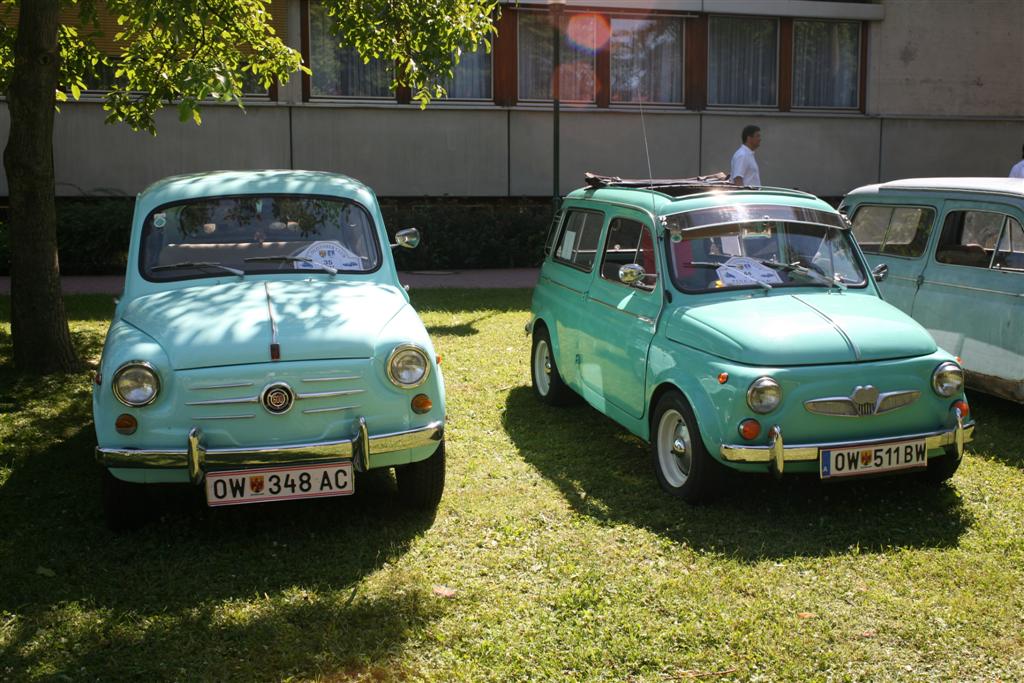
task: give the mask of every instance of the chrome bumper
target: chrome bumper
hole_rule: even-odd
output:
[[[187,438],[187,447],[180,449],[155,450],[96,447],[96,460],[106,467],[169,469],[187,469],[191,480],[195,483],[202,481],[205,471],[212,469],[306,463],[312,464],[350,458],[358,471],[370,470],[373,456],[381,454],[440,443],[444,435],[444,425],[442,421],[433,422],[422,428],[400,432],[370,436],[364,418],[358,419],[356,432],[351,439],[287,446],[207,449],[203,444],[203,434],[198,427],[191,429]]]
[[[769,442],[768,446],[722,445],[719,453],[725,461],[741,463],[770,463],[773,470],[778,474],[782,474],[786,462],[817,461],[820,449],[866,446],[874,444],[907,440],[924,439],[928,450],[953,445],[957,446],[957,459],[963,456],[964,444],[973,440],[974,422],[964,425],[957,415],[957,425],[951,429],[919,434],[902,435],[881,439],[828,443],[788,445],[784,443],[781,427],[776,424],[769,429]]]

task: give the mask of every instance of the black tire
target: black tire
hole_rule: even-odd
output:
[[[152,510],[148,503],[148,497],[145,485],[129,483],[120,480],[113,476],[107,469],[103,467],[101,489],[104,515],[106,526],[112,531],[119,532],[135,530],[146,524],[152,516]]]
[[[541,325],[534,330],[531,352],[531,377],[533,390],[538,399],[548,405],[555,406],[566,405],[572,402],[576,396],[572,389],[565,384],[561,377],[554,357],[549,333],[545,326]]]
[[[951,479],[961,464],[962,458],[957,458],[956,446],[946,446],[944,455],[934,458],[928,460],[927,467],[923,473],[923,477],[926,482],[937,485],[942,484]]]
[[[445,444],[443,439],[434,453],[427,459],[394,468],[398,490],[398,497],[403,505],[410,508],[422,510],[435,510],[441,499],[445,484]]]
[[[673,391],[662,396],[658,401],[652,414],[651,429],[651,455],[656,477],[663,490],[672,496],[694,505],[713,500],[719,492],[724,468],[705,449],[694,414],[688,403],[682,395]]]

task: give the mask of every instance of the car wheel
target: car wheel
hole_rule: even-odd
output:
[[[947,446],[943,455],[936,458],[932,458],[928,460],[927,467],[923,473],[924,480],[933,484],[941,484],[949,480],[955,473],[961,464],[962,458],[957,458],[956,446]]]
[[[532,384],[535,395],[543,402],[549,405],[565,405],[573,400],[574,392],[565,384],[560,375],[554,356],[549,334],[546,328],[540,327],[534,332],[531,356],[531,368]]]
[[[672,496],[693,504],[710,501],[717,494],[722,466],[712,458],[705,448],[692,410],[682,395],[674,391],[661,397],[655,407],[652,418],[651,452],[655,473],[661,487]]]
[[[106,524],[109,529],[116,532],[128,531],[140,528],[149,520],[152,511],[147,503],[147,493],[145,485],[129,483],[116,478],[107,469],[103,468],[101,485],[103,510]]]
[[[443,440],[434,453],[425,460],[394,467],[399,497],[403,505],[414,509],[429,510],[436,509],[441,499],[445,483],[445,445]]]

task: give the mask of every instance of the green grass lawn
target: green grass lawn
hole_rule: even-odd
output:
[[[969,397],[981,428],[966,461],[949,486],[931,488],[906,477],[826,487],[813,480],[735,479],[721,503],[696,509],[668,498],[657,487],[644,443],[585,405],[556,410],[540,407],[528,386],[527,291],[413,291],[413,297],[443,357],[448,394],[448,485],[436,517],[399,511],[390,477],[363,476],[354,497],[209,510],[191,489],[160,492],[160,520],[136,533],[116,536],[103,527],[87,375],[26,379],[10,372],[9,300],[0,298],[0,680],[194,680],[737,681],[1024,680],[1024,455],[1021,406],[979,395]],[[109,297],[69,297],[74,338],[84,356],[97,360],[112,304]]]

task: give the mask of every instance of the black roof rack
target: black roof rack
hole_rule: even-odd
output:
[[[676,179],[625,179],[613,176],[605,176],[586,171],[585,176],[586,185],[592,188],[631,188],[652,190],[675,197],[706,192],[714,190],[736,190],[745,188],[731,183],[726,173],[720,172],[708,175]]]

